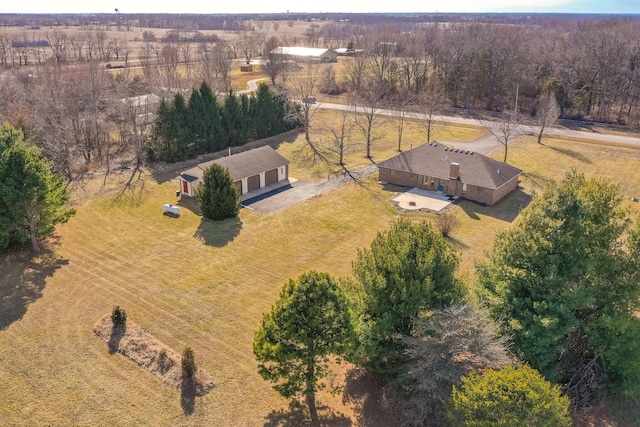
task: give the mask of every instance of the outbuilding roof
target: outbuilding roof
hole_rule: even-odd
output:
[[[450,179],[451,163],[459,163],[458,180],[464,183],[490,189],[497,189],[522,173],[522,170],[506,163],[495,160],[481,154],[466,150],[452,148],[437,142],[429,142],[408,151],[403,152],[392,158],[378,164],[378,167],[418,174],[440,179]]]
[[[304,56],[302,57],[320,57],[328,52],[332,55],[336,55],[328,49],[322,48],[294,47],[277,47],[271,51],[271,53],[279,55]]]
[[[236,181],[289,164],[288,160],[282,156],[270,146],[264,146],[258,148],[246,151],[199,164],[195,167],[183,172],[180,177],[190,182],[201,179],[205,170],[214,163],[227,168],[233,181]]]

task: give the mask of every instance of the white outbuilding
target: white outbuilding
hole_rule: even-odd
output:
[[[337,54],[329,49],[321,48],[295,47],[277,47],[271,51],[272,54],[280,56],[287,60],[291,60],[303,62],[337,62]]]

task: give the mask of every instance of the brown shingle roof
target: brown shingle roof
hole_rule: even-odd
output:
[[[496,189],[519,175],[523,171],[506,163],[495,160],[481,154],[471,152],[467,150],[453,149],[437,142],[431,142],[401,153],[394,157],[378,164],[378,167],[414,173],[442,179],[449,179],[450,169],[450,163],[459,163],[459,181],[484,188]]]
[[[182,173],[202,178],[203,171],[214,163],[225,167],[229,170],[232,180],[235,181],[245,178],[289,164],[289,161],[278,153],[271,146],[265,146],[246,151],[226,157],[199,164],[197,168],[193,168]],[[201,170],[198,174],[196,169]]]

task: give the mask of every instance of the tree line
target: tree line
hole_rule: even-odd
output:
[[[299,126],[297,106],[290,101],[284,93],[277,93],[265,84],[260,84],[255,95],[229,93],[220,102],[206,82],[203,82],[198,89],[193,89],[188,101],[180,94],[176,94],[171,101],[162,100],[159,105],[147,149],[149,160],[154,161],[174,162],[193,158],[200,154],[215,152],[231,146],[240,146],[250,140],[270,137],[291,130]]]
[[[539,97],[546,93],[552,92],[561,108],[561,117],[637,126],[640,115],[638,105],[640,99],[637,46],[640,42],[640,22],[619,18],[575,21],[537,18],[535,25],[480,22],[425,23],[420,25],[365,26],[354,24],[327,23],[295,39],[299,44],[332,48],[348,46],[361,52],[346,63],[344,84],[348,90],[357,93],[376,83],[389,99],[396,92],[429,95],[428,85],[435,83],[437,90],[447,97],[440,109],[457,108],[499,112],[516,109],[516,90],[518,90],[518,110],[535,115],[539,107]]]

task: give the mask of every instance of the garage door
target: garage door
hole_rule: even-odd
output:
[[[258,174],[259,175],[255,175],[248,178],[248,183],[247,181],[248,187],[248,192],[259,189],[260,187],[260,175]]]
[[[278,169],[272,169],[274,170],[267,171],[265,175],[265,185],[268,185],[273,184],[278,182]]]

